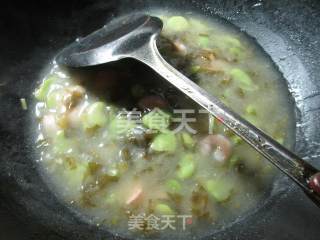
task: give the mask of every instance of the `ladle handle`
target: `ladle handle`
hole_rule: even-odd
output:
[[[228,108],[217,98],[211,95],[178,71],[164,60],[157,49],[156,42],[156,36],[153,37],[149,43],[138,50],[134,56],[138,60],[146,64],[168,81],[204,108],[215,117],[236,134],[243,139],[298,184],[307,194],[314,201],[320,206],[320,175],[317,169],[277,142],[261,130],[257,128],[244,119],[239,115]]]

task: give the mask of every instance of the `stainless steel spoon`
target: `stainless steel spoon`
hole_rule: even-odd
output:
[[[119,60],[126,58],[133,58],[147,65],[169,82],[204,108],[226,126],[243,139],[298,184],[315,203],[320,206],[320,171],[278,143],[269,136],[229,109],[219,100],[201,88],[170,65],[161,57],[156,45],[156,41],[162,29],[163,24],[159,18],[140,14],[133,14],[114,20],[100,29],[85,37],[76,41],[72,44],[61,51],[56,58],[56,63],[72,67],[84,67],[96,65]]]

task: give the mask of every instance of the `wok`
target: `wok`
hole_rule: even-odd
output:
[[[137,10],[144,11],[155,9],[190,11],[210,17],[219,16],[236,25],[256,39],[263,48],[271,57],[287,80],[287,84],[296,104],[296,137],[295,152],[316,166],[320,167],[319,157],[320,153],[320,82],[319,77],[320,67],[318,63],[320,56],[320,2],[315,0],[273,0],[263,1],[239,0],[173,1],[137,0],[97,1],[89,0],[71,1],[61,4],[55,1],[46,0],[37,3],[8,1],[2,4],[0,12],[1,45],[0,62],[0,220],[0,239],[123,239],[113,235],[109,231],[86,221],[73,211],[61,203],[45,182],[38,169],[36,159],[38,158],[34,145],[34,123],[32,103],[32,92],[45,72],[44,68],[53,58],[59,50],[79,36],[83,36],[100,27],[112,17]],[[276,181],[270,196],[248,215],[237,222],[225,228],[214,231],[202,239],[311,239],[320,239],[320,210],[309,201],[300,190],[285,177],[281,177]],[[27,112],[21,109],[20,98],[25,98],[29,104]]]

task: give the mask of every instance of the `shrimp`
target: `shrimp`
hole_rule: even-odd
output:
[[[143,191],[142,187],[140,185],[136,185],[138,186],[135,186],[131,192],[130,196],[128,197],[126,201],[126,205],[129,205],[139,202],[139,199],[141,199]]]
[[[214,160],[223,163],[229,158],[231,154],[232,146],[231,142],[224,136],[220,134],[216,134],[214,135],[209,135],[200,141],[200,150],[202,154],[208,156],[212,153]]]
[[[173,43],[173,45],[176,51],[180,53],[181,55],[185,56],[187,53],[187,48],[185,44],[178,40],[175,40]]]

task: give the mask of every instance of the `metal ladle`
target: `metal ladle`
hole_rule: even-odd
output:
[[[71,67],[84,67],[102,64],[115,61],[126,58],[133,58],[147,65],[169,82],[208,111],[236,134],[248,143],[267,159],[271,162],[298,184],[311,199],[320,207],[320,174],[319,170],[312,166],[292,152],[288,150],[269,136],[229,109],[219,100],[207,92],[167,63],[161,56],[156,45],[156,41],[162,29],[163,23],[159,18],[140,14],[133,14],[113,20],[102,28],[81,39],[79,39],[61,51],[56,58],[56,62],[61,65],[65,65]]]

